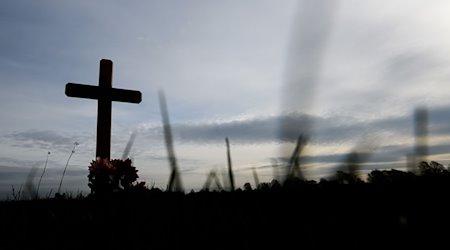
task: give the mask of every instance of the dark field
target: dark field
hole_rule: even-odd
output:
[[[448,200],[450,187],[447,172],[443,175],[425,176],[393,181],[387,178],[370,183],[362,182],[346,184],[328,181],[320,182],[293,181],[290,186],[277,187],[268,185],[264,188],[244,191],[239,189],[233,192],[198,192],[185,194],[154,189],[144,193],[118,196],[106,199],[88,197],[79,199],[48,199],[28,201],[5,201],[0,204],[1,226],[1,249],[169,249],[259,249],[263,248],[280,249],[336,249],[404,249],[414,247],[418,249],[448,249],[448,243],[450,219]]]

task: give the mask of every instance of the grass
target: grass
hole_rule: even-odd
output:
[[[293,178],[286,182],[261,183],[257,188],[238,188],[234,191],[202,191],[184,194],[154,189],[136,196],[117,196],[113,199],[101,200],[70,194],[54,199],[6,202],[0,203],[0,219],[2,223],[2,249],[41,247],[64,249],[79,249],[84,247],[118,249],[139,249],[151,247],[158,249],[184,249],[193,247],[200,248],[229,249],[238,245],[243,248],[250,249],[270,248],[281,249],[292,247],[309,249],[339,247],[347,249],[381,249],[386,246],[403,249],[415,246],[424,249],[433,249],[442,244],[446,244],[446,230],[438,230],[450,223],[450,216],[446,211],[450,208],[446,200],[450,186],[448,168],[435,163],[422,163],[420,175],[395,170],[373,171],[368,182],[348,182],[349,176],[340,174],[338,179],[314,182]]]
[[[39,195],[39,191],[41,182],[46,170],[48,162],[49,157],[51,153],[50,154],[50,150],[47,154],[46,160],[44,166],[43,170],[38,183],[36,191],[36,199],[37,199]]]
[[[67,162],[63,171],[61,179],[59,185],[58,189],[57,194],[60,194],[62,184],[67,168],[69,164],[69,162],[72,156],[75,152],[75,147],[79,145],[78,142],[75,142],[72,149],[67,161]]]

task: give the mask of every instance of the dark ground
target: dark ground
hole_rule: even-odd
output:
[[[348,184],[303,184],[291,189],[275,189],[227,192],[199,192],[186,194],[155,191],[144,194],[103,200],[86,198],[82,199],[52,199],[28,201],[5,201],[0,204],[1,234],[1,249],[34,249],[38,248],[55,249],[224,249],[334,249],[385,249],[389,248],[404,249],[414,247],[418,249],[448,249],[450,218],[448,201],[450,182],[433,181],[396,184],[370,184],[366,183]]]

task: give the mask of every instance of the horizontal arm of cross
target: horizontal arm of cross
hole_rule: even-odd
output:
[[[98,99],[102,97],[114,101],[133,103],[140,103],[142,99],[141,92],[139,91],[122,89],[114,88],[105,88],[97,86],[81,84],[71,83],[67,83],[65,91],[66,95],[70,97],[75,97],[93,99]]]

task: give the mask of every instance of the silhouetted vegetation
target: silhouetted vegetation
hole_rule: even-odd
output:
[[[316,181],[292,177],[282,181],[274,179],[270,182],[260,182],[255,188],[248,182],[232,191],[206,188],[200,191],[186,193],[147,187],[142,183],[137,182],[137,171],[128,160],[116,160],[109,162],[92,161],[90,171],[90,185],[93,195],[70,197],[66,196],[36,200],[3,201],[0,206],[2,241],[6,249],[45,247],[63,249],[77,249],[89,247],[108,249],[139,249],[143,248],[166,249],[178,249],[210,247],[216,249],[244,248],[248,249],[267,248],[283,249],[287,247],[310,248],[341,247],[348,249],[378,249],[388,247],[404,248],[415,247],[430,249],[446,243],[447,232],[445,228],[450,221],[446,199],[450,186],[450,174],[448,168],[437,162],[420,162],[416,173],[397,170],[372,170],[364,181],[353,174],[341,171],[332,177]],[[104,195],[99,199],[99,194],[109,193],[106,200]]]

